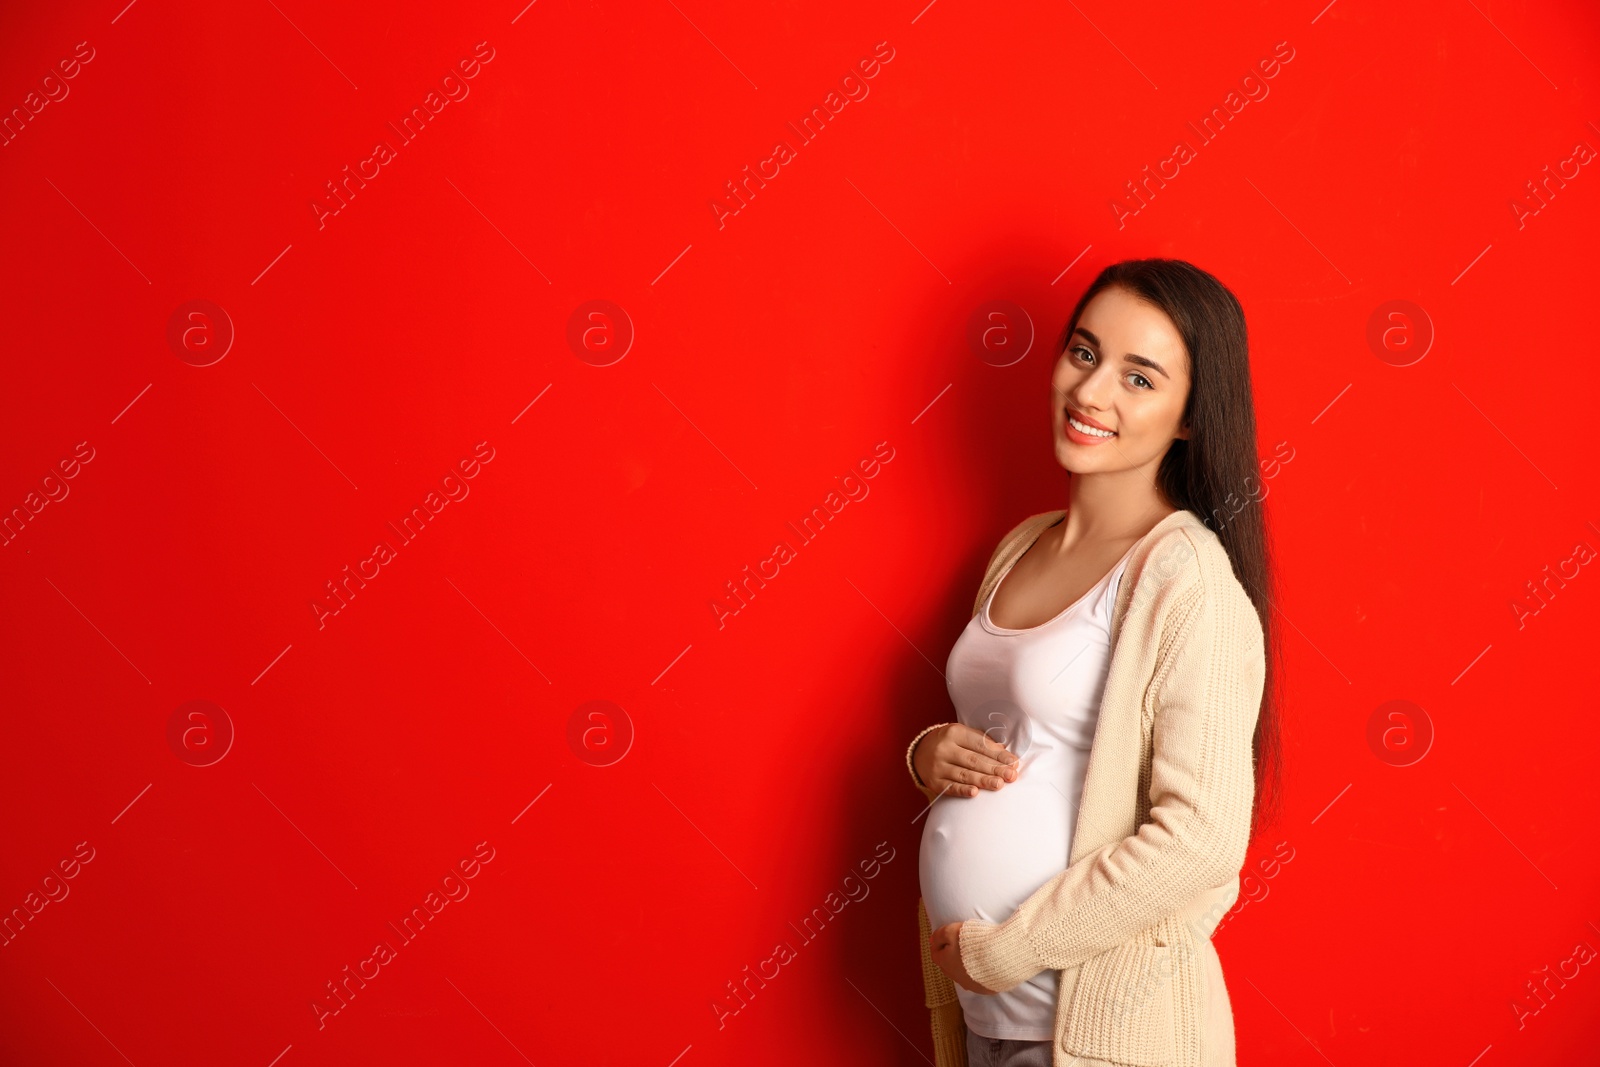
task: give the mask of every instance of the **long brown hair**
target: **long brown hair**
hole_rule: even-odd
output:
[[[1260,489],[1254,408],[1248,356],[1248,337],[1243,309],[1233,293],[1209,273],[1183,260],[1149,258],[1118,262],[1103,269],[1080,298],[1063,332],[1057,353],[1064,351],[1090,298],[1109,286],[1117,286],[1166,313],[1180,334],[1189,355],[1191,384],[1183,415],[1190,425],[1190,438],[1174,440],[1160,463],[1157,479],[1168,501],[1199,516],[1216,534],[1226,550],[1235,575],[1253,603],[1261,622],[1265,645],[1265,686],[1252,744],[1256,770],[1252,810],[1252,842],[1279,814],[1282,768],[1278,649],[1271,607],[1276,592],[1261,498],[1250,499],[1253,485]]]

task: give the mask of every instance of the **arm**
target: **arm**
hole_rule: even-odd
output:
[[[1149,816],[1136,833],[1090,853],[1034,891],[1004,923],[964,922],[958,950],[972,978],[997,992],[1010,989],[1045,969],[1068,969],[1123,943],[1206,890],[1236,875],[1243,863],[1249,836],[1254,774],[1252,740],[1264,682],[1264,660],[1259,619],[1241,588],[1236,595],[1210,595],[1199,585],[1178,624],[1173,664],[1156,697]]]

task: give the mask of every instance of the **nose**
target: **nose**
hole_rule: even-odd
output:
[[[1111,382],[1105,366],[1097,366],[1086,376],[1079,379],[1077,383],[1066,390],[1064,398],[1068,404],[1087,414],[1095,411],[1102,410]]]

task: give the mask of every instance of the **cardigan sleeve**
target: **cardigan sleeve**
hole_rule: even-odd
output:
[[[1177,912],[1197,895],[1234,877],[1243,865],[1249,836],[1254,779],[1252,740],[1265,678],[1261,622],[1241,587],[1219,591],[1199,583],[1186,594],[1169,671],[1158,692],[1154,713],[1148,819],[1132,834],[1087,854],[1032,893],[1004,923],[964,922],[958,948],[969,975],[992,991],[1004,992],[1046,969],[1068,969],[1128,941],[1162,918]]]

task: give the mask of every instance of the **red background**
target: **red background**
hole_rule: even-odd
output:
[[[6,692],[0,908],[20,908],[82,841],[94,856],[0,951],[0,1059],[7,1063],[921,1063],[930,1054],[914,923],[920,802],[901,753],[916,728],[951,717],[940,671],[996,538],[1024,515],[1066,502],[1048,438],[1051,346],[1081,288],[1109,261],[1158,254],[1197,262],[1235,290],[1249,315],[1262,455],[1292,447],[1264,502],[1278,548],[1288,769],[1285,817],[1252,851],[1246,903],[1218,934],[1244,1063],[1558,1064],[1593,1051],[1600,1002],[1594,962],[1534,1000],[1526,981],[1600,945],[1593,773],[1596,585],[1590,564],[1534,602],[1525,587],[1600,539],[1594,460],[1593,260],[1600,181],[1589,164],[1535,201],[1526,186],[1600,138],[1596,12],[1582,3],[1015,5],[481,4],[111,3],[7,8],[0,37],[0,108],[10,115],[83,40],[94,56],[0,151],[6,387],[0,508],[22,508],[81,441],[94,453],[0,548]],[[721,628],[710,604],[882,441],[894,452],[869,487]],[[453,902],[320,1029],[311,1003],[483,841],[494,854]],[[467,87],[322,227],[311,204],[482,41],[494,52]],[[311,604],[484,441],[494,454],[453,502],[321,628]],[[720,220],[710,204],[880,46],[893,57],[741,210]],[[1436,735],[1420,763],[1390,766],[1366,740],[1369,718],[1391,699],[1419,705]],[[175,312],[197,298],[219,305],[237,336],[220,362],[194,367],[166,339]],[[174,712],[192,699],[219,705],[236,735],[221,761],[195,767],[167,737]],[[592,299],[615,303],[636,336],[619,362],[567,341],[572,315]],[[1210,144],[1190,130],[1282,41],[1294,54]],[[719,1028],[714,1002],[783,940],[798,954]],[[1012,317],[1001,359],[966,342],[974,317],[996,299],[1024,308],[1036,340]],[[1126,186],[1182,138],[1198,153],[1136,213]],[[807,943],[789,925],[850,887],[868,890]],[[1390,349],[1367,341],[1374,313],[1394,299],[1416,304]],[[593,699],[622,709],[574,743],[573,716]],[[852,882],[881,841],[892,859]]]

